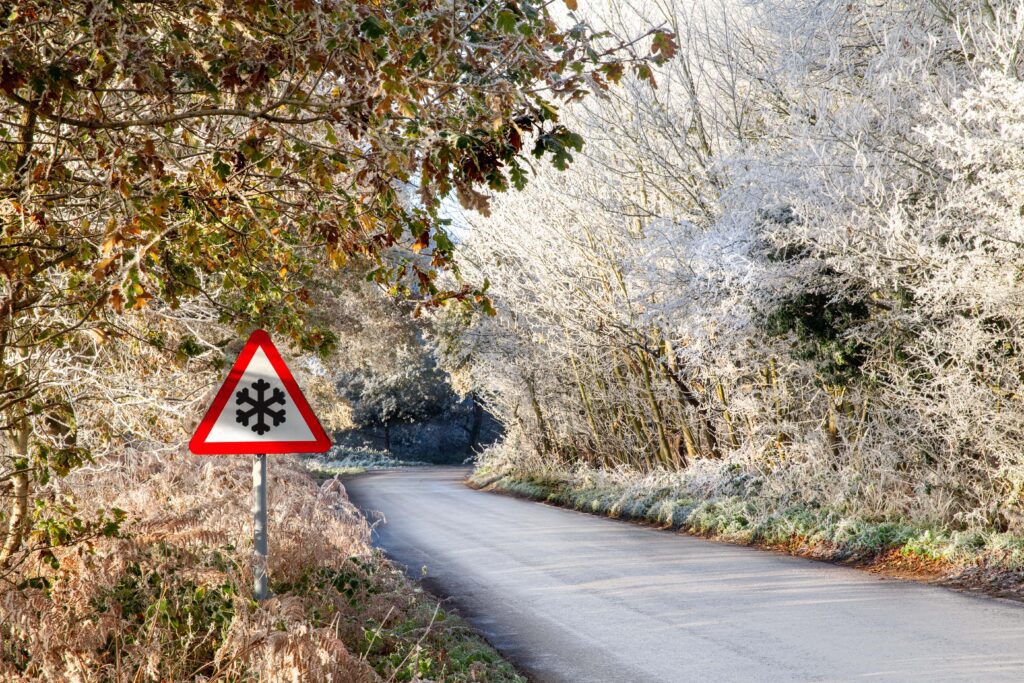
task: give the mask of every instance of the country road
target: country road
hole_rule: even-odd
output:
[[[383,514],[373,540],[417,578],[425,568],[428,587],[451,603],[533,681],[570,682],[865,680],[969,681],[1024,680],[1024,605],[884,578],[853,569],[689,537],[471,489],[461,483],[465,468],[422,468],[361,475],[345,480],[352,500],[373,520]]]

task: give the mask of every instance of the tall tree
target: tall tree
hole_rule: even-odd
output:
[[[239,326],[264,325],[306,350],[325,350],[333,340],[323,327],[306,324],[303,314],[317,295],[312,283],[314,265],[344,266],[352,257],[377,264],[370,276],[418,293],[434,304],[449,299],[484,300],[484,292],[459,285],[445,292],[435,284],[435,272],[451,265],[451,244],[436,213],[441,199],[454,191],[466,206],[486,208],[484,191],[524,185],[526,175],[519,156],[532,139],[533,153],[563,167],[582,139],[558,122],[556,101],[576,99],[630,67],[649,75],[645,62],[629,45],[604,45],[584,24],[561,30],[538,0],[498,3],[487,0],[185,0],[27,0],[0,4],[0,390],[0,496],[7,490],[13,504],[0,522],[0,565],[8,563],[27,533],[31,483],[72,468],[90,455],[77,436],[85,420],[84,401],[110,396],[68,383],[68,379],[103,385],[103,367],[95,367],[99,346],[123,341],[123,354],[143,346],[183,358],[203,352],[190,334],[169,347],[165,328],[181,323],[180,307],[203,301],[209,319]],[[403,243],[430,259],[382,259],[388,248]],[[656,31],[657,59],[671,52],[671,40]],[[92,368],[78,374],[60,363]]]

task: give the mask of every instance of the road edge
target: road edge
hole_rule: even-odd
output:
[[[479,470],[473,470],[463,480],[463,484],[472,489],[541,503],[594,516],[630,523],[662,531],[682,534],[711,541],[793,556],[864,571],[891,579],[909,581],[943,588],[978,597],[1024,603],[1024,571],[983,566],[959,566],[951,562],[906,554],[896,547],[883,548],[879,551],[851,554],[828,544],[809,545],[805,537],[793,535],[780,542],[744,539],[694,527],[685,523],[666,523],[622,510],[580,505],[572,495],[573,489],[564,482],[509,475],[479,477]]]

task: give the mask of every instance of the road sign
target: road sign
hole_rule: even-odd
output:
[[[258,330],[252,333],[189,444],[191,452],[198,455],[208,455],[324,452],[330,448],[330,440],[319,423],[285,363],[265,331]]]
[[[262,601],[269,597],[267,562],[267,453],[323,452],[331,448],[330,440],[319,423],[286,365],[266,332],[257,329],[247,341],[189,444],[191,452],[198,455],[253,454],[253,480],[254,598]]]

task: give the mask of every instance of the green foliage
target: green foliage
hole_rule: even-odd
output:
[[[777,337],[793,335],[793,356],[814,363],[824,384],[832,386],[846,386],[858,377],[866,349],[863,344],[849,338],[848,332],[853,326],[866,320],[869,313],[868,305],[861,299],[834,296],[823,293],[804,292],[782,303],[764,318],[763,325],[766,334]]]
[[[827,386],[847,386],[858,377],[866,352],[864,345],[851,339],[848,334],[851,328],[866,321],[869,315],[868,296],[856,287],[842,286],[837,272],[828,266],[818,266],[816,276],[820,280],[837,282],[834,290],[804,290],[785,299],[761,316],[761,328],[770,337],[791,337],[793,342],[791,353],[796,358],[814,363],[822,383]],[[779,244],[776,238],[761,245],[769,262],[794,265],[811,263],[814,256],[808,244],[791,240]],[[801,219],[790,206],[780,206],[759,212],[759,219],[763,227],[788,226],[800,223]]]
[[[468,681],[522,681],[511,667],[505,662],[460,619],[447,613],[418,588],[414,591],[401,572],[377,555],[370,559],[350,557],[336,567],[321,567],[303,574],[296,582],[273,585],[273,593],[280,595],[331,595],[343,601],[347,608],[343,616],[350,628],[339,629],[350,651],[361,654],[381,676],[389,680],[410,681],[421,679],[457,682]],[[327,626],[335,623],[340,613],[333,611],[318,611],[310,615],[314,623]],[[391,605],[383,617],[379,615],[379,604]]]
[[[558,125],[550,132],[539,135],[533,149],[533,156],[540,157],[546,153],[552,153],[552,163],[560,170],[565,170],[573,159],[569,150],[580,152],[583,147],[583,137],[569,130],[563,126]]]
[[[344,597],[351,607],[356,606],[378,591],[373,579],[378,567],[377,565],[354,556],[346,559],[341,567],[319,567],[302,575],[296,582],[274,584],[271,588],[274,594],[297,593],[305,594],[312,592],[332,589]]]
[[[92,599],[91,605],[97,615],[114,612],[134,627],[123,635],[120,643],[111,635],[104,648],[112,656],[118,648],[137,642],[147,632],[161,634],[160,643],[161,654],[173,661],[178,658],[177,669],[192,676],[212,673],[214,669],[214,655],[226,637],[235,614],[237,595],[231,584],[202,585],[189,578],[183,578],[131,562],[115,585]],[[173,557],[174,553],[170,548],[158,548],[156,553]]]
[[[431,601],[418,596],[403,617],[383,623],[371,621],[364,627],[362,648],[378,673],[396,681],[434,680],[456,682],[482,681],[519,683],[523,680],[508,663],[504,661],[459,618],[443,611]]]
[[[177,350],[178,357],[183,359],[196,357],[203,353],[204,350],[193,336],[187,335],[180,340]]]

